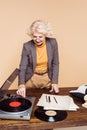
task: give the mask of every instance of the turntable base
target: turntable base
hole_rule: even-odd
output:
[[[31,115],[33,106],[34,105],[35,97],[27,97],[27,101],[28,99],[30,103],[31,102],[32,105],[29,107],[28,108],[28,109],[21,111],[17,112],[19,111],[15,112],[9,112],[11,111],[7,112],[9,111],[5,111],[1,109],[0,110],[0,119],[11,119],[24,120],[30,120]]]

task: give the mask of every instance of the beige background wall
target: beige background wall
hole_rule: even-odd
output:
[[[87,82],[87,0],[0,0],[0,86],[1,86],[11,73],[13,70],[19,66],[19,64],[21,53],[23,43],[30,39],[30,38],[26,33],[26,27],[30,25],[34,20],[38,19],[42,19],[51,23],[53,27],[54,35],[56,38],[59,44],[60,65],[59,82],[59,86],[61,87],[65,86],[66,87],[77,86],[81,84],[86,84]],[[16,88],[17,86],[17,78],[15,82],[15,83],[16,84],[11,87]]]

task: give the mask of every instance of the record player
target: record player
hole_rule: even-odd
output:
[[[25,120],[30,120],[33,107],[35,99],[35,97],[28,97],[24,98],[16,95],[8,95],[10,96],[6,96],[0,100],[0,119],[10,119]]]

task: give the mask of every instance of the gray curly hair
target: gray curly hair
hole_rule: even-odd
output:
[[[40,20],[37,20],[33,22],[29,28],[27,28],[27,34],[31,36],[32,38],[32,35],[36,32],[44,34],[47,38],[48,37],[52,36],[53,32],[52,34],[52,30],[50,24],[50,23]]]

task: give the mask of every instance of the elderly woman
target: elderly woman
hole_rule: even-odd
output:
[[[57,93],[59,92],[58,83],[59,65],[58,49],[58,45],[56,39],[51,37],[52,32],[47,23],[41,20],[37,20],[32,23],[28,31],[29,31],[28,33],[31,38],[31,40],[25,43],[24,42],[22,53],[19,70],[18,83],[19,86],[18,87],[17,94],[22,96],[25,97],[26,95],[26,88],[43,88],[50,89],[50,92],[55,91],[53,92]]]

